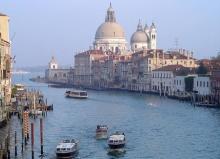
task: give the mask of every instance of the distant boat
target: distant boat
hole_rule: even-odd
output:
[[[108,129],[107,125],[97,125],[96,132],[96,139],[107,139],[108,135]]]
[[[25,90],[25,86],[22,84],[18,84],[20,83],[16,84],[15,85],[15,89],[16,87],[17,91],[24,91]]]
[[[15,70],[11,72],[13,73],[11,74],[26,74],[31,73],[26,71],[20,70]]]
[[[71,98],[85,99],[88,98],[88,95],[86,91],[78,90],[68,90],[65,92],[65,96]]]
[[[79,141],[77,141],[73,139],[71,140],[64,140],[60,143],[57,145],[56,150],[56,154],[57,158],[71,158],[75,156],[78,152],[79,148]]]

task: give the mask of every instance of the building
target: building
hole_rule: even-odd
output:
[[[75,55],[75,63],[74,70],[75,68],[74,79],[74,85],[79,86],[91,86],[92,82],[92,65],[93,61],[100,59],[106,56],[105,52],[104,52],[101,50],[89,50]]]
[[[210,76],[198,76],[194,78],[194,92],[195,92],[199,95],[204,95],[202,96],[207,95],[211,95],[211,85]]]
[[[6,114],[8,111],[11,104],[11,71],[12,65],[11,60],[12,62],[11,53],[11,44],[9,38],[9,18],[7,15],[0,13],[0,80],[0,101],[1,99],[0,108],[0,126],[2,121],[6,120]]]
[[[59,68],[59,66],[57,62],[53,56],[51,59],[51,60],[48,65],[48,69],[46,69],[45,74],[45,78],[48,83],[58,83],[69,84],[69,82],[73,82],[73,77],[71,76],[73,71],[72,69],[67,69]]]
[[[178,96],[185,95],[187,91],[186,88],[186,83],[185,78],[193,76],[194,78],[195,69],[193,68],[188,68],[181,65],[168,65],[154,70],[152,71],[151,90],[153,92],[162,94],[166,94],[170,96]]]
[[[121,25],[117,23],[116,18],[115,12],[113,9],[111,3],[110,6],[107,11],[106,17],[105,18],[105,22],[100,25],[97,30],[95,36],[95,40],[93,44],[95,50],[110,51],[111,51],[116,54],[122,54],[127,53],[127,43],[124,30]]]
[[[150,28],[149,28],[146,23],[145,28],[143,28],[141,22],[139,21],[136,32],[135,31],[131,37],[130,44],[131,46],[131,50],[134,52],[145,49],[156,49],[157,47],[157,32],[155,24],[153,22]]]
[[[214,102],[218,104],[219,106],[220,102],[220,71],[219,69],[217,70],[213,70],[211,76],[211,91],[214,98]]]

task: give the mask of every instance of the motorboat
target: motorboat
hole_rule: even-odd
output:
[[[72,139],[71,140],[67,139],[65,140],[64,140],[57,145],[56,150],[56,154],[57,158],[69,158],[73,157],[78,153],[79,147],[79,141]]]
[[[89,97],[88,96],[87,91],[77,90],[68,90],[65,92],[65,96],[71,98],[85,99]]]
[[[121,132],[115,132],[115,133],[109,136],[108,141],[108,145],[110,150],[119,150],[124,148],[125,146],[126,140],[125,138],[125,134]]]
[[[97,125],[96,130],[96,139],[107,139],[108,137],[108,129],[107,125]]]

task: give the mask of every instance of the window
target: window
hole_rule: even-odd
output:
[[[115,49],[116,53],[120,52],[119,51],[119,48],[117,46]]]
[[[199,86],[199,82],[197,80],[197,88]]]
[[[209,87],[209,82],[207,82],[207,87]]]
[[[200,87],[202,87],[202,81],[200,81]]]
[[[149,60],[149,64],[151,64],[151,60]]]
[[[180,83],[181,86],[181,80],[179,81]]]
[[[137,48],[137,44],[135,44],[135,48]]]
[[[205,87],[205,80],[203,83],[203,87]]]

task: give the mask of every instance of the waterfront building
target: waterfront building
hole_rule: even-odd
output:
[[[211,80],[211,94],[212,94],[214,98],[214,102],[218,104],[220,104],[220,68],[216,70],[213,70],[210,78]]]
[[[107,11],[105,22],[99,26],[96,32],[94,44],[94,50],[84,51],[75,55],[75,64],[74,85],[78,85],[87,87],[116,88],[125,89],[133,91],[150,91],[151,87],[151,71],[167,65],[181,65],[184,67],[193,68],[197,67],[196,60],[193,56],[193,53],[185,50],[186,49],[172,50],[166,52],[161,49],[157,49],[157,30],[154,22],[149,28],[146,24],[143,29],[141,22],[139,21],[136,32],[134,32],[130,39],[131,51],[128,51],[124,30],[116,21],[115,12],[110,3],[110,6]]]
[[[83,86],[91,86],[92,80],[92,62],[96,60],[106,56],[106,54],[101,50],[89,50],[75,55],[75,67],[74,65],[75,70],[74,81],[74,85]]]
[[[185,79],[190,76],[192,76],[194,79],[195,73],[195,69],[193,68],[188,68],[181,65],[168,65],[154,70],[152,71],[151,90],[153,92],[163,94],[165,95],[166,94],[170,96],[178,96],[185,95],[187,91],[186,88],[186,83]]]
[[[6,119],[6,113],[9,109],[9,107],[11,104],[11,69],[12,65],[11,60],[12,62],[11,53],[11,44],[9,38],[9,18],[7,15],[0,13],[0,98],[1,102],[0,109],[0,123]]]
[[[68,69],[60,68],[57,62],[53,56],[51,59],[51,60],[48,65],[48,69],[46,69],[45,74],[45,76],[46,82],[53,83],[59,83],[68,84],[70,80],[72,83],[71,79],[73,79],[74,78],[70,76],[70,72],[74,71],[72,69]]]
[[[210,76],[208,75],[206,76],[198,76],[194,78],[194,92],[197,92],[198,95],[211,95],[211,85]]]
[[[122,26],[118,23],[117,24],[115,12],[113,9],[111,3],[107,11],[107,13],[105,18],[105,22],[100,25],[97,30],[95,36],[95,40],[93,44],[95,50],[110,51],[111,51],[116,54],[122,54],[127,53],[127,42],[125,36],[125,32]]]
[[[130,43],[131,45],[131,50],[134,52],[145,49],[156,49],[157,47],[157,32],[155,24],[153,22],[149,29],[149,27],[147,25],[147,23],[143,29],[140,19],[138,23],[136,33],[135,31],[131,37]]]

